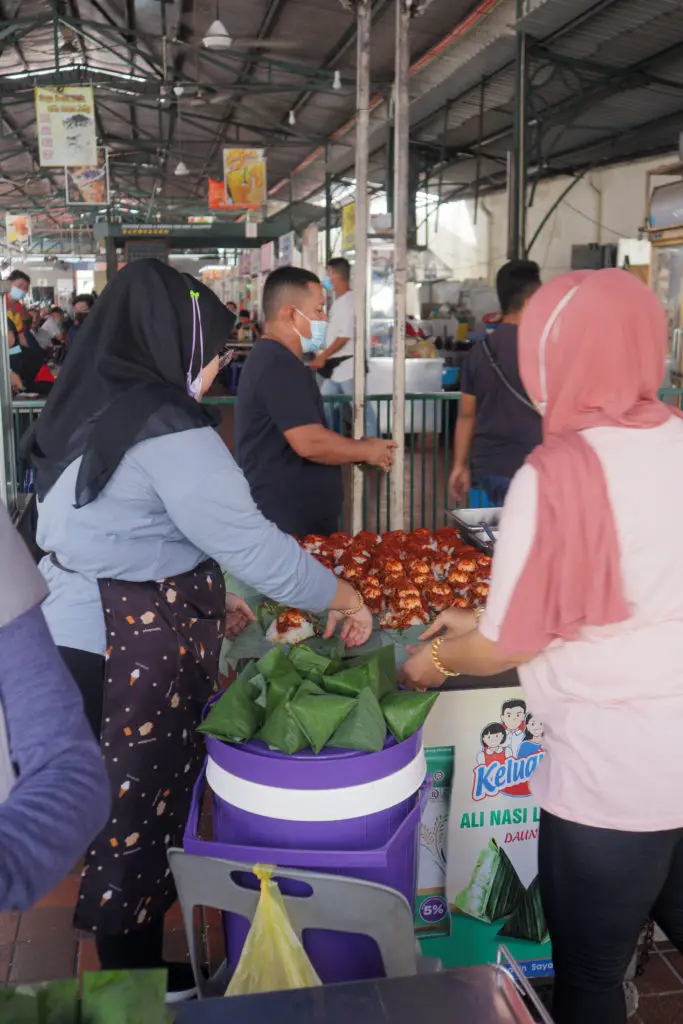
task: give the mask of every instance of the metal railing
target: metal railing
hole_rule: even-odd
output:
[[[448,482],[452,458],[452,444],[460,393],[439,392],[427,394],[407,394],[405,402],[406,458],[404,509],[404,528],[411,529],[422,526],[432,529],[445,524],[449,505]],[[388,476],[378,471],[369,470],[364,473],[362,507],[363,527],[381,533],[389,529],[391,506],[391,495]],[[329,425],[338,432],[350,434],[353,399],[349,396],[324,396],[324,403]],[[15,439],[18,451],[21,437],[39,414],[44,405],[42,400],[16,402],[13,409]],[[380,434],[389,437],[392,432],[392,395],[368,396],[366,404],[375,414]],[[32,491],[32,473],[18,455],[17,478],[20,493]],[[683,388],[664,388],[659,392],[662,400],[683,409]],[[350,528],[349,500],[351,481],[349,472],[345,477],[345,504],[340,528]],[[229,409],[236,404],[236,397],[212,397],[204,400],[209,404]],[[472,491],[467,504],[474,508],[486,503],[482,492]],[[228,412],[225,433],[230,433],[230,416]]]

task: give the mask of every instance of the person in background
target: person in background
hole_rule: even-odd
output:
[[[74,323],[69,329],[68,334],[68,341],[70,346],[72,346],[81,327],[85,322],[93,307],[95,301],[92,295],[88,294],[82,294],[76,296],[73,303]]]
[[[352,396],[354,389],[355,302],[354,294],[351,288],[351,266],[348,260],[342,257],[330,260],[323,284],[326,290],[334,292],[334,299],[326,333],[326,346],[309,365],[324,378],[320,390],[324,396],[344,395]],[[365,409],[365,435],[375,437],[379,434],[376,412],[369,402]],[[327,425],[332,429],[334,425],[334,405],[328,404],[326,408]]]
[[[21,345],[25,348],[26,340],[23,333],[23,316],[25,308],[24,302],[30,287],[30,278],[25,271],[17,269],[9,275],[8,280],[11,284],[11,290],[5,297],[8,328],[10,335],[10,347]]]
[[[502,506],[512,478],[536,446],[541,443],[541,419],[526,395],[519,373],[517,355],[517,339],[518,325],[526,304],[541,285],[538,264],[525,260],[513,260],[501,267],[497,274],[496,285],[503,317],[499,326],[484,341],[476,343],[462,366],[461,393],[454,442],[454,459],[449,481],[449,491],[456,500],[465,501],[471,486],[470,458],[476,485],[483,489],[493,506]]]
[[[237,316],[237,304],[231,301],[226,302],[226,307],[228,311]]]
[[[224,634],[234,638],[254,616],[244,602],[225,590],[223,569],[285,605],[316,611],[330,607],[329,632],[344,618],[341,635],[349,647],[366,642],[373,622],[359,594],[317,562],[261,515],[231,454],[214,429],[218,421],[213,409],[199,403],[220,370],[220,357],[235,320],[211,289],[155,259],[130,262],[106,287],[78,336],[44,409],[21,449],[35,469],[38,506],[37,544],[48,554],[39,565],[51,592],[43,608],[53,638],[81,690],[88,718],[100,739],[116,802],[110,822],[89,849],[76,914],[76,926],[94,933],[103,970],[162,966],[163,920],[176,895],[166,856],[168,845],[181,845],[193,788],[204,759],[204,745],[197,731],[203,708],[219,683],[218,657]],[[171,965],[168,982],[175,996],[193,991],[187,965]]]
[[[237,340],[242,343],[252,343],[257,339],[258,335],[250,314],[248,310],[241,310],[239,314],[237,328]]]
[[[40,326],[34,333],[39,344],[46,351],[51,349],[55,343],[63,343],[66,339],[66,334],[64,328],[64,314],[62,309],[58,306],[54,306],[49,309]]]
[[[407,661],[402,679],[411,689],[439,686],[447,674],[492,675],[517,665],[527,703],[543,726],[543,757],[530,783],[540,808],[539,873],[542,902],[551,938],[555,977],[553,1019],[558,1024],[627,1024],[623,980],[648,917],[653,919],[679,951],[683,951],[683,774],[679,740],[683,709],[683,591],[680,584],[683,556],[680,511],[683,506],[683,421],[680,411],[657,400],[665,365],[668,337],[667,318],[654,292],[626,270],[607,269],[563,274],[543,286],[529,301],[519,328],[519,366],[526,390],[543,413],[543,441],[513,480],[502,516],[487,607],[478,620],[472,612],[447,611],[425,634],[426,643]]]
[[[21,382],[20,390],[45,395],[49,393],[56,379],[47,365],[47,354],[41,347],[32,330],[32,319],[31,314],[28,310],[24,310],[23,318],[25,346],[17,346],[10,352],[10,368]]]
[[[338,529],[343,501],[342,464],[366,463],[385,471],[391,467],[395,443],[374,437],[355,441],[326,428],[322,399],[314,376],[301,360],[305,353],[315,354],[324,345],[326,322],[323,288],[318,277],[305,269],[284,266],[272,272],[266,280],[263,296],[265,323],[264,335],[247,359],[240,380],[236,414],[236,455],[259,509],[285,532],[301,538],[310,533],[329,535]]]
[[[52,641],[40,605],[47,594],[46,586],[21,538],[13,527],[5,507],[0,502],[0,562],[3,571],[0,586],[0,911],[28,909],[65,876],[106,822],[111,804],[111,794],[101,755],[85,717],[79,693]]]

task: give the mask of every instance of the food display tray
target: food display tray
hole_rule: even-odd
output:
[[[463,540],[485,554],[493,555],[500,517],[502,512],[502,508],[471,508],[469,509],[448,509],[447,513],[453,524],[460,532]],[[488,526],[494,536],[494,541],[490,538],[487,532],[482,528],[482,524]]]

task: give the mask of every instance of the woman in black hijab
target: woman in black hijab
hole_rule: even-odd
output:
[[[39,503],[37,544],[49,554],[39,566],[51,589],[44,610],[52,635],[80,687],[90,722],[99,735],[115,799],[111,822],[88,851],[75,925],[95,932],[101,965],[109,970],[160,965],[164,915],[176,896],[166,859],[166,847],[181,844],[193,786],[203,762],[203,744],[195,732],[203,707],[218,683],[218,654],[224,633],[235,636],[253,615],[241,599],[225,593],[222,569],[279,602],[311,610],[338,609],[332,620],[347,615],[342,634],[350,646],[368,639],[372,621],[358,594],[311,558],[258,512],[240,470],[213,428],[214,415],[197,401],[210,385],[219,369],[219,358],[235,319],[210,290],[155,260],[132,262],[107,286],[81,330],[29,442]],[[180,990],[187,984],[172,971],[169,985]]]

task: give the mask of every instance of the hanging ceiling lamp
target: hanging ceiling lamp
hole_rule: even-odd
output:
[[[203,39],[203,44],[206,48],[219,50],[224,49],[228,49],[232,46],[233,40],[220,18],[219,4],[219,0],[216,0],[215,19],[209,28],[206,35]]]
[[[183,160],[180,160],[177,165],[174,172],[174,176],[189,176],[190,172]]]
[[[337,68],[334,72],[333,81],[332,85],[334,90],[338,91],[342,89],[342,83],[340,71]]]

